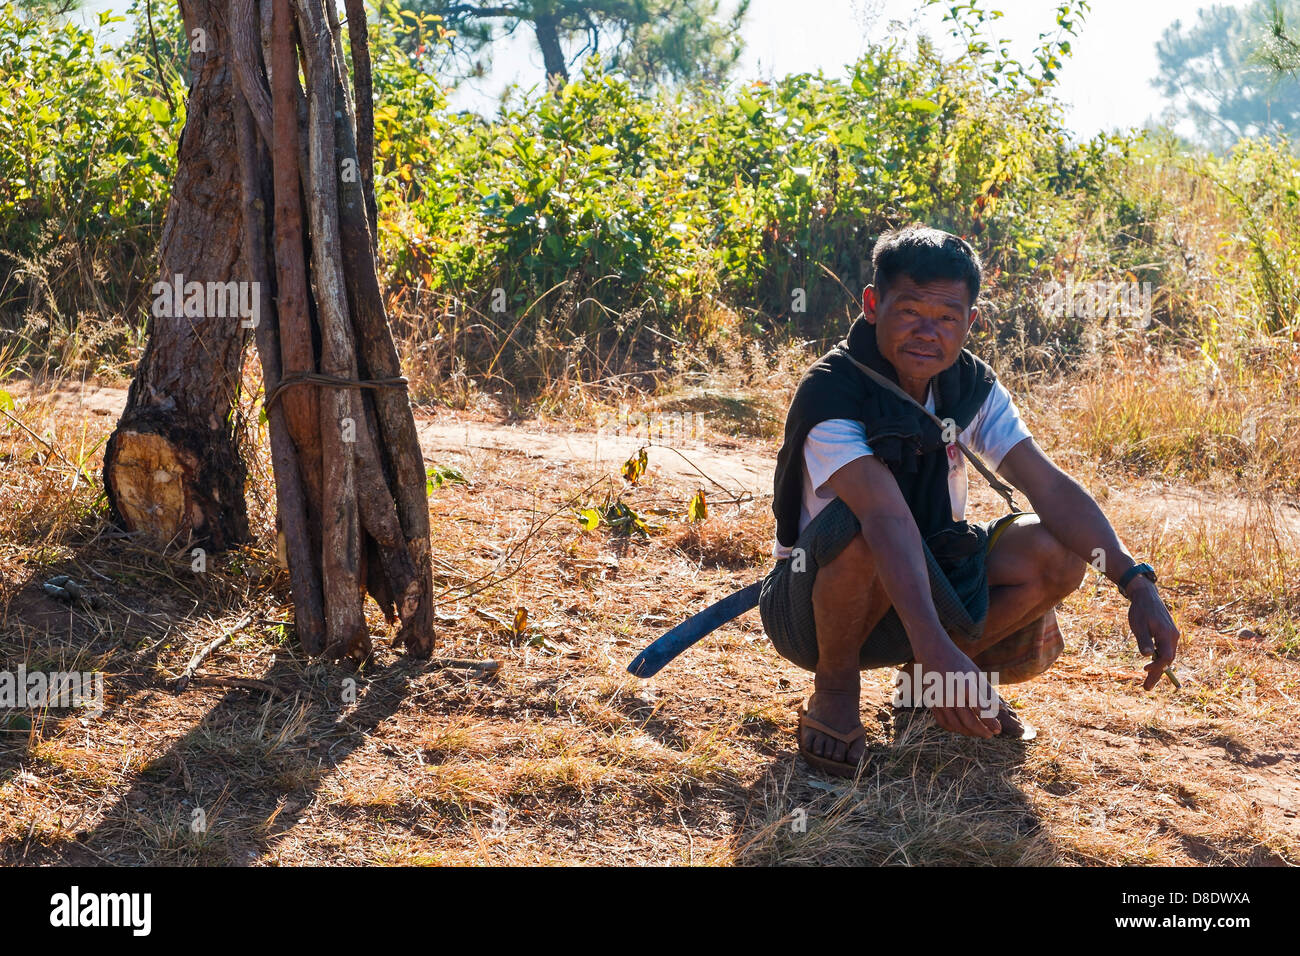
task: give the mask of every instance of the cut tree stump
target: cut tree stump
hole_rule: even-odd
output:
[[[248,522],[244,494],[246,470],[238,450],[231,412],[236,403],[247,331],[236,317],[184,313],[185,283],[227,283],[242,275],[238,167],[233,136],[234,90],[226,55],[230,38],[226,4],[189,0],[185,6],[187,31],[202,29],[207,52],[191,55],[192,81],[186,125],[178,150],[178,168],[161,235],[159,282],[174,290],[175,276],[182,276],[182,303],[152,299],[166,314],[150,314],[146,346],[129,390],[126,408],[105,448],[104,483],[117,522],[159,546],[193,541],[217,551],[248,539]]]

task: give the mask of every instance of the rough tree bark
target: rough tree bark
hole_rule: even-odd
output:
[[[218,550],[247,539],[248,524],[244,493],[246,472],[238,450],[231,413],[237,398],[246,332],[238,316],[185,315],[182,303],[170,303],[165,315],[150,315],[146,347],[129,390],[126,408],[106,446],[104,476],[109,502],[119,523],[160,544],[194,542]],[[190,62],[193,83],[188,101],[187,123],[178,148],[178,168],[163,226],[160,250],[160,282],[171,283],[178,274],[183,282],[226,283],[242,273],[238,167],[232,131],[234,125],[233,82],[228,54],[230,34],[225,3],[187,0],[181,5],[188,34],[201,29],[203,51],[193,51]]]
[[[242,253],[236,263],[240,277],[255,284],[260,315],[256,338],[263,371],[280,529],[290,571],[298,634],[307,651],[360,659],[370,654],[370,642],[362,605],[367,589],[391,622],[402,621],[396,640],[413,656],[427,657],[433,648],[432,580],[424,464],[378,280],[371,164],[371,88],[365,21],[360,2],[348,0],[349,28],[360,108],[354,106],[334,0],[260,0],[231,0],[222,23],[226,117],[223,160],[232,165]],[[144,508],[123,507],[121,464],[115,464],[114,505],[129,527],[142,527],[135,512],[150,514],[160,478],[137,493]],[[176,530],[200,537],[213,524],[193,522]],[[209,477],[196,470],[190,483],[198,499]],[[168,352],[158,351],[153,362],[168,367]],[[131,447],[121,424],[113,439]]]

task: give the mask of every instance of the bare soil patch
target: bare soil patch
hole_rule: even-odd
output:
[[[1259,531],[1258,503],[1094,472],[1083,475],[1134,550],[1165,555],[1165,587],[1185,633],[1181,692],[1166,684],[1145,695],[1121,596],[1092,575],[1060,610],[1068,651],[1045,679],[1005,689],[1040,731],[1033,744],[957,739],[920,720],[900,732],[887,712],[889,674],[864,675],[864,708],[873,756],[856,786],[817,777],[795,756],[793,707],[808,690],[809,677],[775,655],[753,612],[725,626],[649,682],[625,674],[632,655],[668,627],[766,572],[771,543],[771,440],[708,434],[676,446],[688,459],[652,444],[646,478],[629,489],[617,470],[642,439],[425,410],[418,418],[428,464],[456,468],[468,481],[441,486],[430,498],[441,614],[437,662],[413,664],[388,649],[376,611],[377,658],[359,673],[303,658],[288,629],[287,585],[264,544],[215,558],[204,576],[190,572],[188,553],[147,554],[103,525],[90,488],[0,422],[6,476],[0,508],[12,530],[0,544],[0,655],[5,667],[100,668],[108,675],[106,713],[7,714],[0,736],[0,859],[8,863],[789,863],[1272,864],[1300,862],[1297,726],[1300,661],[1280,622],[1293,596],[1267,584],[1258,594],[1220,576],[1196,543]],[[24,422],[62,447],[108,433],[121,395],[102,387],[37,405],[38,395],[21,395]],[[646,537],[581,530],[572,509],[608,496],[623,498],[664,528]],[[178,696],[171,683],[192,653],[251,611],[253,617]],[[46,595],[42,583],[62,572],[86,583],[99,603],[67,603]],[[716,504],[701,525],[679,517],[700,486]],[[447,662],[487,657],[502,662],[495,678]],[[1000,502],[972,486],[976,513],[995,514]],[[1270,522],[1285,561],[1291,519]],[[1261,582],[1279,566],[1271,562],[1250,571]],[[499,584],[466,597],[485,577]]]

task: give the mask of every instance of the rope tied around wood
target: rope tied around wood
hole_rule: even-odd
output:
[[[265,408],[270,409],[284,390],[295,385],[308,384],[330,387],[364,389],[382,389],[386,388],[405,389],[409,386],[406,377],[395,377],[375,379],[353,379],[316,372],[302,372],[285,376],[271,391],[267,396],[264,403]]]

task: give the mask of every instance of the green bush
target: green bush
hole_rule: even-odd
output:
[[[173,78],[162,86],[142,52],[99,45],[93,32],[40,15],[19,13],[8,4],[0,9],[0,328],[21,341],[21,347],[65,352],[79,336],[79,316],[84,310],[103,319],[125,315],[142,294],[142,281],[151,271],[180,129],[184,122],[184,88]],[[100,29],[123,18],[100,14]],[[101,345],[99,333],[81,346]]]
[[[1104,136],[1079,144],[1068,138],[1051,86],[1077,24],[1071,3],[1057,8],[1057,30],[1024,65],[982,38],[987,14],[971,1],[945,7],[949,27],[965,42],[961,56],[945,60],[928,41],[874,45],[839,78],[807,73],[734,87],[698,85],[649,94],[593,57],[560,93],[512,91],[492,120],[452,110],[434,65],[448,38],[440,21],[382,0],[371,16],[380,255],[402,337],[471,374],[506,374],[514,388],[585,365],[604,374],[661,362],[668,340],[694,347],[777,332],[817,340],[839,335],[869,274],[871,244],[888,227],[921,220],[968,237],[988,264],[984,312],[995,320],[986,345],[1018,344],[1017,356],[1069,354],[1098,332],[1084,320],[1044,315],[1038,291],[1052,280],[1152,282],[1161,329],[1204,337],[1204,277],[1237,271],[1264,332],[1294,330],[1300,290],[1289,266],[1300,250],[1296,211],[1300,161],[1288,143],[1246,142],[1221,160],[1195,152],[1167,135]],[[138,337],[184,110],[183,44],[175,8],[166,4],[121,47],[99,46],[90,31],[5,7],[0,10],[0,323],[24,347],[59,360],[121,354]],[[1188,243],[1190,209],[1220,234],[1221,262],[1203,262]]]
[[[897,44],[872,47],[842,79],[805,74],[731,90],[699,86],[649,98],[590,58],[581,76],[556,95],[535,91],[485,123],[453,116],[432,97],[397,95],[385,107],[396,131],[391,139],[385,207],[397,226],[387,236],[393,278],[461,297],[483,313],[493,289],[502,289],[512,315],[562,288],[575,300],[594,296],[603,308],[569,310],[568,333],[587,337],[611,326],[609,316],[648,308],[675,335],[696,341],[710,333],[719,300],[765,324],[792,319],[807,334],[830,334],[828,320],[840,325],[849,298],[823,265],[857,292],[870,278],[864,265],[876,236],[887,227],[919,219],[969,236],[1004,282],[1029,281],[1071,227],[1060,165],[1073,155],[1045,80],[972,39],[966,58],[945,63],[926,42],[910,54]],[[397,139],[433,144],[424,164],[409,162]],[[395,77],[410,75],[395,42],[383,60]],[[953,15],[958,24],[981,13],[962,10]]]
[[[1244,257],[1234,254],[1244,245],[1249,269],[1249,283],[1254,296],[1251,313],[1259,317],[1259,327],[1268,334],[1300,334],[1300,278],[1294,265],[1300,261],[1300,157],[1287,140],[1252,139],[1239,141],[1225,160],[1207,160],[1208,174],[1228,198],[1240,216],[1241,228],[1222,238],[1226,257],[1237,263]]]

